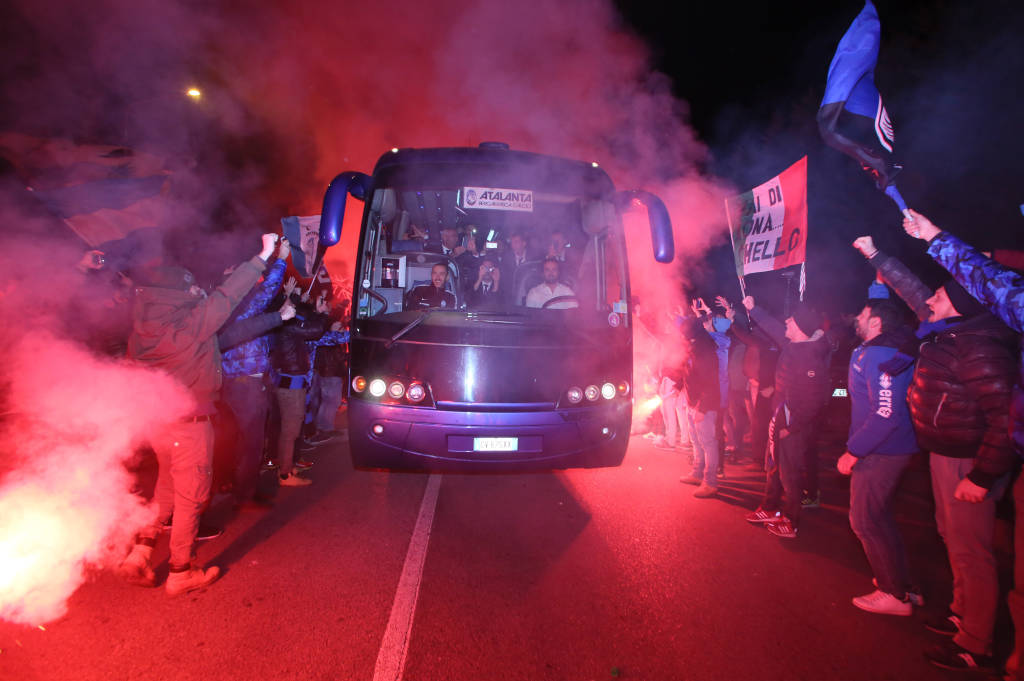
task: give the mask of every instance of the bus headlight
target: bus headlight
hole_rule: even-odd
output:
[[[426,395],[426,390],[422,384],[415,382],[411,384],[406,392],[406,397],[410,402],[417,403],[423,400]]]
[[[397,400],[401,398],[405,393],[405,386],[399,381],[395,381],[390,383],[388,387],[388,395],[392,398]]]
[[[372,380],[369,384],[369,393],[375,397],[379,397],[383,396],[387,388],[385,381],[379,378]]]
[[[583,397],[583,391],[578,387],[574,386],[567,390],[567,398],[571,404],[577,404],[582,401]]]
[[[617,384],[617,389],[620,396],[627,396],[630,391],[630,384],[626,381],[622,381]]]
[[[362,393],[367,387],[367,382],[365,378],[361,376],[356,376],[352,381],[351,385],[353,390],[358,393]]]
[[[595,385],[590,385],[585,388],[584,393],[585,396],[588,401],[596,401],[600,395],[600,389]]]
[[[601,395],[604,399],[609,400],[615,397],[616,393],[616,386],[609,382],[605,382],[601,387]]]

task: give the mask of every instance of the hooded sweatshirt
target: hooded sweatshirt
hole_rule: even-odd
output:
[[[215,413],[214,403],[222,382],[221,357],[215,334],[249,290],[256,284],[267,264],[257,256],[240,265],[208,298],[198,298],[184,290],[151,286],[136,286],[133,312],[133,330],[128,342],[128,356],[140,364],[167,372],[190,390],[196,401],[194,416]]]

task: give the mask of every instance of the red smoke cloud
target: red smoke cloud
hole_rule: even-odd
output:
[[[136,529],[153,520],[156,510],[130,492],[132,478],[122,464],[151,428],[189,413],[191,397],[186,390],[167,376],[129,366],[125,362],[98,359],[75,343],[56,339],[43,330],[21,338],[4,353],[10,367],[8,409],[0,436],[0,446],[16,465],[0,482],[0,618],[31,624],[44,623],[64,614],[66,600],[84,580],[89,568],[115,566]]]
[[[496,0],[383,0],[373,3],[330,3],[323,0],[188,3],[151,0],[99,0],[91,3],[15,1],[30,42],[14,47],[37,57],[7,61],[3,89],[16,127],[128,145],[167,156],[191,209],[177,219],[204,244],[206,230],[231,228],[256,234],[276,226],[279,216],[318,214],[327,182],[343,170],[370,171],[379,155],[392,147],[465,146],[498,139],[518,149],[599,162],[620,188],[643,188],[662,196],[674,223],[677,253],[694,256],[726,237],[722,199],[729,189],[701,173],[708,152],[686,122],[687,104],[673,97],[668,77],[652,72],[647,47],[627,29],[609,0],[522,0],[514,5]],[[23,465],[0,482],[0,617],[35,623],[57,616],[88,565],[108,563],[112,553],[150,513],[130,493],[121,462],[154,420],[180,413],[175,389],[163,379],[91,356],[65,337],[86,337],[105,312],[69,316],[67,301],[81,296],[81,281],[54,269],[53,253],[40,249],[0,260],[0,310],[24,332],[12,343],[17,369],[2,378],[12,385],[4,440]],[[633,288],[653,313],[663,315],[684,303],[682,266],[654,264],[647,227],[627,227]],[[362,206],[351,201],[341,242],[327,253],[335,279],[349,276]],[[215,119],[223,136],[202,136],[191,123]],[[202,100],[188,103],[181,94],[191,84],[203,90]],[[232,207],[215,217],[203,213],[219,203]],[[6,233],[17,221],[0,214]],[[9,459],[0,470],[17,468]]]

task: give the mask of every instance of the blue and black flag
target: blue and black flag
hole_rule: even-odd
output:
[[[892,158],[894,134],[893,127],[874,82],[874,71],[878,58],[880,39],[880,22],[875,6],[868,0],[840,41],[829,68],[825,92],[817,117],[820,132],[825,143],[856,159],[873,178],[879,188],[892,196],[896,189],[887,190],[893,183],[893,178],[901,168]]]

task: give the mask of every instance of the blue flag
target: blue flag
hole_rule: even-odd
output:
[[[829,68],[824,96],[817,117],[820,133],[826,144],[856,159],[873,178],[879,188],[901,203],[892,180],[902,167],[892,160],[894,134],[893,127],[874,82],[874,70],[877,62],[880,40],[880,22],[875,6],[868,0],[840,41]]]

